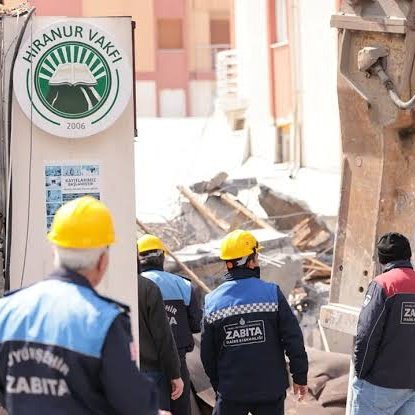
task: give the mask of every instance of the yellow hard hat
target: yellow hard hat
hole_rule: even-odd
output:
[[[227,261],[245,257],[257,252],[263,248],[263,247],[258,244],[258,242],[251,232],[243,230],[235,230],[227,235],[222,241],[220,249],[220,259]]]
[[[73,200],[65,204],[57,210],[53,221],[51,230],[48,234],[49,241],[55,245],[65,248],[84,249],[91,249],[100,248],[111,245],[115,240],[115,235],[111,212],[104,204],[93,197],[89,196],[85,196]]]
[[[157,237],[153,235],[149,234],[146,234],[139,238],[137,244],[138,252],[141,254],[149,251],[156,250],[161,250],[165,253],[166,253],[166,249],[162,241]]]

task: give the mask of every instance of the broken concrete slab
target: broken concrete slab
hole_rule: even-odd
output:
[[[276,228],[282,230],[288,230],[294,228],[297,224],[311,216],[312,214],[307,205],[303,202],[299,202],[284,194],[276,191],[262,184],[260,188],[259,202],[270,218],[273,219]]]
[[[193,184],[190,188],[193,192],[201,194],[202,193],[209,193],[216,190],[220,189],[228,177],[228,174],[225,172],[220,172],[213,177],[213,178],[208,181],[204,181]]]
[[[215,215],[224,219],[230,225],[230,229],[236,229],[240,228],[249,230],[257,228],[257,226],[247,219],[245,215],[231,207],[223,201],[219,195],[210,195],[206,201],[206,205]]]
[[[207,243],[212,240],[220,238],[224,235],[224,232],[217,227],[211,223],[207,221],[197,212],[189,202],[182,202],[182,214],[181,219],[183,223],[186,223],[188,231],[187,236],[191,236],[191,238],[187,238],[185,234],[186,243],[181,246],[190,245],[200,243]],[[207,203],[207,197],[204,202]]]
[[[267,264],[267,261],[260,257],[261,275],[261,279],[265,281],[273,282],[278,284],[285,296],[287,296],[301,279],[303,275],[302,266],[302,259],[299,255],[293,254],[286,254],[274,250],[266,252],[266,256],[272,260],[282,264],[278,266],[271,264]]]
[[[177,256],[184,262],[187,262],[191,264],[201,260],[204,264],[206,259],[210,257],[217,259],[219,256],[219,252],[221,241],[221,239],[217,239],[204,243],[187,246],[176,252]],[[254,236],[264,248],[264,250],[278,249],[284,252],[294,252],[290,237],[286,234],[275,230],[276,231],[261,229],[250,230]]]
[[[193,192],[201,194],[206,193],[210,193],[216,191],[224,191],[232,194],[236,196],[240,191],[245,190],[250,190],[258,185],[257,177],[251,177],[235,179],[227,179],[220,183],[223,178],[225,173],[219,173],[217,178],[216,176],[210,181],[203,181],[195,183],[189,187]]]
[[[236,196],[240,191],[245,190],[250,190],[258,185],[258,180],[254,177],[249,177],[247,178],[233,179],[229,179],[225,181],[225,182],[220,190],[225,191],[232,194]]]
[[[305,203],[309,209],[326,223],[330,230],[334,231],[337,219],[340,198],[341,178],[340,171],[333,171],[314,169],[305,167],[301,169],[293,176],[288,165],[268,163],[262,159],[252,157],[240,168],[230,172],[230,179],[235,178],[256,176],[260,184],[264,185],[282,194],[288,195],[291,199]]]
[[[297,201],[286,195],[275,191],[266,186],[260,186],[261,192],[259,196],[259,201],[261,205],[273,221],[276,228],[283,231],[289,229],[293,236],[293,243],[299,250],[313,250],[315,251],[322,250],[333,244],[333,235],[324,222],[311,212],[305,203]]]
[[[295,254],[290,238],[281,232],[262,229],[257,229],[251,231],[262,246],[265,246],[260,259],[261,267],[261,278],[278,283],[286,296],[294,287],[297,281],[301,279],[302,275],[302,257]],[[196,273],[199,277],[204,279],[205,283],[211,288],[215,288],[222,282],[222,278],[226,270],[223,262],[219,258],[219,252],[221,240],[214,240],[204,244],[198,244],[187,246],[180,250],[175,252],[178,258]],[[180,273],[181,272],[175,263],[171,259],[167,258],[165,266],[167,271]]]

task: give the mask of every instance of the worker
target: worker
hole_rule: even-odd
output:
[[[105,205],[92,197],[86,196],[63,205],[56,213],[48,238],[53,247],[55,268],[51,275],[42,281],[5,296],[0,301],[0,404],[6,408],[9,415],[58,414],[90,415],[94,414],[151,415],[158,413],[157,391],[152,381],[138,371],[136,364],[133,339],[131,333],[128,306],[99,295],[94,288],[99,284],[107,270],[109,259],[109,246],[114,243],[115,237],[111,213]]]
[[[307,392],[308,361],[301,330],[298,323],[278,285],[268,282],[261,281],[258,254],[261,248],[251,232],[243,230],[234,230],[223,239],[220,249],[220,258],[225,262],[227,270],[223,283],[205,297],[205,302],[201,346],[201,357],[204,368],[216,393],[216,403],[213,414],[218,415],[280,415],[284,414],[284,403],[287,389],[289,385],[285,357],[287,353],[294,384],[293,389],[299,400],[303,399]]]
[[[193,333],[198,333],[201,329],[200,327],[202,314],[194,287],[191,285],[190,281],[181,276],[170,273],[164,271],[164,264],[166,249],[162,241],[153,235],[147,234],[138,239],[138,249],[139,259],[143,277],[150,279],[157,284],[161,291],[172,330],[180,358],[181,368],[181,377],[184,383],[184,388],[182,396],[176,400],[171,400],[170,407],[173,415],[190,415],[190,377],[186,361],[186,354],[194,349]]]
[[[414,355],[415,333],[415,274],[410,259],[412,255],[410,244],[407,238],[401,234],[393,232],[382,236],[377,245],[377,253],[379,261],[383,269],[383,273],[376,277],[369,285],[359,317],[354,352],[354,359],[355,377],[352,384],[352,415],[373,415],[377,414],[392,415],[415,415],[415,364]]]
[[[148,376],[156,383],[159,393],[159,407],[164,410],[170,410],[170,400],[176,400],[182,395],[184,386],[180,374],[180,360],[168,319],[160,289],[154,282],[140,274],[140,265],[138,260],[138,293],[139,315],[139,340],[140,362],[140,370]]]

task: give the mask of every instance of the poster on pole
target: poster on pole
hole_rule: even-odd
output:
[[[100,179],[101,169],[100,162],[88,162],[76,163],[71,162],[49,163],[45,163],[45,210],[47,231],[49,232],[55,213],[63,204],[76,198],[88,195],[94,197],[99,200],[101,199],[101,183]]]

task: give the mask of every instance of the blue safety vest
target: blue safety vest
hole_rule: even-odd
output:
[[[151,280],[158,285],[161,291],[166,310],[179,353],[182,356],[193,350],[194,346],[193,333],[200,333],[200,328],[202,313],[193,290],[190,281],[180,276],[160,270],[148,270],[142,272],[142,276]]]
[[[48,279],[6,296],[0,300],[0,403],[7,408],[9,415],[50,414],[58,415],[62,414],[86,415],[97,414],[155,414],[157,410],[157,400],[153,386],[137,369],[130,350],[132,339],[129,324],[128,307],[99,295],[83,276],[64,270],[59,270]],[[135,388],[131,392],[125,384]]]

